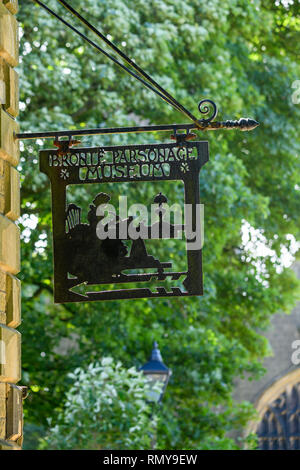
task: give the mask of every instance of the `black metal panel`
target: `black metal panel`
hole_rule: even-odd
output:
[[[191,206],[191,230],[196,231],[197,210],[199,212],[199,173],[201,168],[208,160],[208,142],[179,142],[174,143],[100,147],[71,149],[60,146],[59,150],[44,150],[40,152],[40,170],[50,177],[52,193],[53,237],[54,259],[54,290],[56,303],[151,297],[171,297],[203,294],[202,279],[202,248],[186,250],[187,268],[185,272],[172,271],[172,261],[162,262],[147,252],[143,237],[131,239],[126,229],[133,219],[118,219],[116,226],[118,238],[102,240],[96,234],[96,227],[100,220],[96,213],[97,205],[107,203],[110,199],[110,195],[103,192],[94,195],[87,218],[87,224],[81,221],[81,208],[74,204],[67,204],[66,189],[68,185],[86,185],[100,183],[172,181],[181,180],[184,185],[184,203]],[[147,239],[161,239],[162,244],[167,237],[162,235],[165,226],[163,205],[168,198],[160,193],[148,203],[158,205],[159,222],[150,226],[140,224],[140,229]],[[187,238],[187,227],[183,225],[177,226],[169,223],[169,238],[176,238],[177,231],[184,231]],[[125,283],[144,283],[143,287],[121,289],[119,285]],[[166,280],[181,281],[180,287],[176,283],[167,289],[163,284]],[[149,270],[138,274],[127,274],[123,272],[129,269]],[[71,290],[80,285],[84,285],[87,291],[82,294]],[[131,246],[129,254],[123,240],[131,240]],[[155,288],[147,286],[148,281],[158,281]],[[99,286],[99,291],[88,291],[88,286]],[[103,286],[113,284],[113,290],[103,290]]]

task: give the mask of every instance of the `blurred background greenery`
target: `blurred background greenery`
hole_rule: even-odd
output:
[[[72,380],[69,375],[78,367],[87,370],[88,365],[107,356],[123,362],[125,368],[138,367],[146,361],[154,339],[158,341],[166,363],[174,371],[159,416],[157,431],[157,447],[163,449],[228,449],[238,446],[227,434],[234,429],[241,430],[253,414],[253,407],[247,402],[237,406],[232,399],[234,379],[247,373],[254,379],[263,375],[262,359],[270,352],[262,330],[268,326],[271,315],[278,311],[289,312],[296,301],[299,285],[289,266],[297,249],[295,239],[299,238],[299,155],[300,143],[299,130],[300,104],[292,103],[293,83],[300,78],[299,1],[213,0],[207,2],[196,0],[86,0],[83,7],[79,0],[72,0],[73,5],[190,110],[198,115],[197,104],[203,98],[211,98],[218,104],[220,120],[250,117],[260,121],[260,127],[249,133],[233,131],[199,134],[199,139],[209,140],[210,159],[201,172],[201,201],[205,206],[205,240],[203,254],[204,296],[192,298],[152,299],[57,305],[53,304],[52,231],[49,181],[38,169],[38,150],[52,146],[52,141],[23,142],[20,166],[22,181],[22,289],[23,384],[29,386],[31,392],[25,403],[25,449],[37,449],[39,437],[48,432],[50,416],[54,427],[63,411]],[[185,118],[108,61],[33,2],[20,0],[19,20],[21,32],[20,95],[21,105],[20,122],[22,131],[86,128],[186,122]],[[95,137],[82,139],[83,145],[96,145],[168,141],[168,134]],[[128,193],[137,203],[141,197],[152,200],[154,191],[150,184],[142,186],[118,184],[114,195]],[[46,3],[69,20],[71,16],[54,0]],[[176,187],[170,197],[177,197]]]

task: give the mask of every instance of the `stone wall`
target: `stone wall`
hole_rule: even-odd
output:
[[[20,325],[21,319],[20,296],[20,282],[16,277],[20,270],[20,232],[16,222],[20,215],[20,201],[19,174],[16,168],[19,158],[19,146],[14,137],[14,133],[18,132],[18,126],[15,120],[18,114],[18,75],[14,68],[18,63],[19,41],[18,36],[18,24],[15,16],[18,9],[18,0],[0,0],[0,450],[20,449],[22,442],[22,387],[15,385],[20,381],[21,367],[20,363],[21,351],[21,334],[15,329]]]

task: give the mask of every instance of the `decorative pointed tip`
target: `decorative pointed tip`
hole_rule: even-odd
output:
[[[241,118],[238,122],[239,127],[241,131],[249,131],[253,130],[260,125],[260,123],[253,119],[245,118]]]

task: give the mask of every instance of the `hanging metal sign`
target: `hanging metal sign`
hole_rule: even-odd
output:
[[[103,55],[190,120],[192,124],[177,124],[53,131],[15,134],[16,139],[54,138],[58,150],[40,151],[40,170],[50,177],[52,193],[53,238],[54,258],[54,295],[56,303],[120,299],[202,295],[202,240],[201,207],[199,197],[199,171],[208,160],[208,142],[189,142],[196,136],[189,131],[196,129],[201,132],[238,129],[246,132],[254,129],[260,124],[253,119],[243,118],[238,120],[214,121],[218,113],[216,104],[211,99],[202,99],[198,105],[199,113],[207,117],[199,119],[162,87],[133,60],[122,51],[65,0],[58,0],[66,9],[116,53],[117,58],[106,51],[41,1],[34,1]],[[155,185],[149,185],[149,204],[155,217],[149,221],[123,211],[116,212],[111,200],[112,196],[103,183],[111,184],[149,182],[160,182],[165,181],[182,181],[184,188],[184,220],[170,220],[167,202],[172,203],[172,194],[150,194]],[[70,149],[73,145],[79,143],[73,136],[118,134],[157,131],[173,131],[175,143]],[[154,255],[153,243],[159,239],[161,248],[167,240],[174,240],[184,236],[186,265],[184,269],[179,269],[174,261],[174,256],[183,257],[180,251],[164,255]],[[89,211],[67,199],[69,188],[77,185],[91,187]],[[178,130],[184,130],[184,134],[177,134]],[[70,140],[58,140],[66,136]]]
[[[40,170],[48,176],[51,182],[52,200],[54,265],[54,297],[56,303],[143,298],[202,295],[202,258],[201,209],[199,195],[199,171],[208,160],[208,143],[184,141],[178,143],[178,138],[176,143],[170,143],[69,149],[67,144],[65,150],[44,150],[40,152]],[[184,207],[182,222],[170,221],[167,203],[172,204],[172,194],[151,194],[154,185],[149,185],[149,206],[157,218],[149,224],[131,215],[117,213],[111,209],[112,205],[111,195],[103,191],[103,183],[127,183],[175,181],[183,181]],[[166,239],[184,238],[186,262],[186,269],[178,272],[173,268],[175,252],[172,259],[159,259],[151,254],[151,243],[159,239],[162,247]],[[82,185],[89,190],[91,198],[88,212],[84,219],[82,208],[73,203],[68,203],[67,192],[73,185]]]

